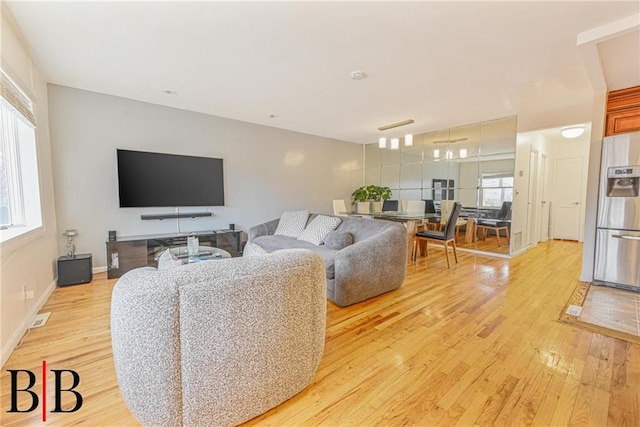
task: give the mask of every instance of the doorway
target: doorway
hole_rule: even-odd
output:
[[[561,158],[556,161],[556,177],[555,175],[556,188],[555,205],[553,211],[553,237],[557,239],[572,240],[578,241],[580,236],[580,229],[581,207],[583,180],[583,159],[579,157]]]

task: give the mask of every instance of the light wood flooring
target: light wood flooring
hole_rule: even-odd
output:
[[[456,240],[457,247],[460,248],[474,249],[489,252],[507,255],[510,249],[510,242],[503,233],[500,239],[500,246],[495,235],[496,234],[491,234],[482,239],[477,239],[472,242],[466,242],[465,237],[462,233],[458,233]]]
[[[312,385],[282,405],[250,421],[250,425],[294,426],[301,425],[438,425],[545,425],[640,426],[640,345],[600,335],[556,321],[577,284],[581,260],[581,244],[551,240],[513,260],[483,257],[460,252],[460,263],[448,271],[443,253],[434,247],[428,256],[409,266],[408,278],[401,289],[349,308],[340,308],[328,302],[326,349]],[[92,284],[57,289],[43,310],[53,312],[46,327],[33,330],[7,362],[2,372],[0,425],[4,426],[41,425],[41,414],[7,414],[9,387],[6,369],[39,369],[44,358],[51,368],[78,370],[82,381],[78,389],[85,397],[84,407],[74,414],[49,414],[50,425],[131,425],[136,424],[119,395],[112,362],[109,329],[110,291],[114,283],[97,274]]]
[[[640,293],[609,287],[592,285],[589,289],[587,296],[583,304],[583,308],[579,318],[582,321],[629,334],[640,338]]]

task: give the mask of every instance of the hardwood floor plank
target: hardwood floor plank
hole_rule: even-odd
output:
[[[552,241],[542,244],[512,261],[460,253],[460,263],[448,269],[444,258],[434,246],[432,255],[408,266],[408,276],[402,288],[345,309],[328,302],[325,351],[313,383],[293,398],[250,421],[246,425],[296,426],[300,425],[357,426],[539,425],[544,426],[583,425],[640,426],[640,346],[557,322],[559,315],[578,283],[582,245],[571,242]],[[91,284],[56,289],[43,309],[52,313],[46,326],[32,330],[10,357],[0,377],[0,425],[5,426],[42,425],[41,413],[19,414],[7,413],[10,391],[7,369],[40,369],[43,358],[52,369],[74,369],[82,376],[79,390],[87,400],[80,411],[70,414],[49,414],[48,425],[137,425],[119,394],[112,360],[109,321],[111,291],[116,280],[107,280],[104,274],[96,274]],[[29,404],[29,397],[22,395],[17,399],[22,406]],[[72,396],[64,396],[62,405],[73,405]]]

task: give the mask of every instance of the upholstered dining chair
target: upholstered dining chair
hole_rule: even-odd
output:
[[[458,203],[454,203],[448,217],[443,231],[426,230],[416,233],[414,243],[414,248],[413,252],[415,260],[419,252],[420,243],[423,241],[427,242],[432,241],[443,243],[448,267],[451,268],[450,259],[448,249],[450,243],[452,245],[455,262],[458,263],[455,238],[456,223],[458,219],[462,205]],[[423,245],[425,252],[425,257],[427,254],[427,244]]]
[[[383,203],[382,210],[383,212],[388,211],[398,211],[399,209],[399,205],[398,200],[384,200]]]
[[[508,243],[510,238],[509,234],[509,230],[512,202],[504,202],[496,219],[486,219],[478,220],[476,228],[478,233],[485,233],[489,230],[493,230],[495,232],[499,248],[501,246],[500,235],[501,230],[505,231],[506,238]]]
[[[426,227],[429,229],[438,229],[440,222],[440,218],[434,216],[433,218],[428,218],[426,222]],[[430,199],[424,200],[425,204],[425,214],[435,214],[436,212],[434,201]]]
[[[419,213],[421,214],[425,212],[425,201],[423,200],[408,200],[406,204],[406,209],[404,210],[408,213]]]
[[[348,212],[344,199],[336,199],[338,200],[333,200],[333,207],[334,215],[337,216],[348,216],[344,213]]]
[[[424,200],[425,204],[425,213],[436,213],[435,205],[433,200],[427,199],[428,200]]]
[[[450,212],[452,212],[453,207],[456,202],[449,200],[441,200],[441,207],[440,228],[441,230],[445,227],[449,217]],[[468,222],[466,219],[462,219],[458,218],[455,225],[455,236],[459,231],[460,227],[466,226]]]

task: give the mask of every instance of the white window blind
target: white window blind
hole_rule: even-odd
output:
[[[34,109],[34,103],[29,97],[4,70],[0,69],[0,216],[0,243],[4,247],[12,241],[19,242],[25,242],[17,238],[42,228],[42,217],[38,170],[36,136]]]
[[[4,100],[8,103],[33,125],[35,126],[35,122],[34,105],[32,100],[7,73],[7,72],[0,67],[0,94]]]

